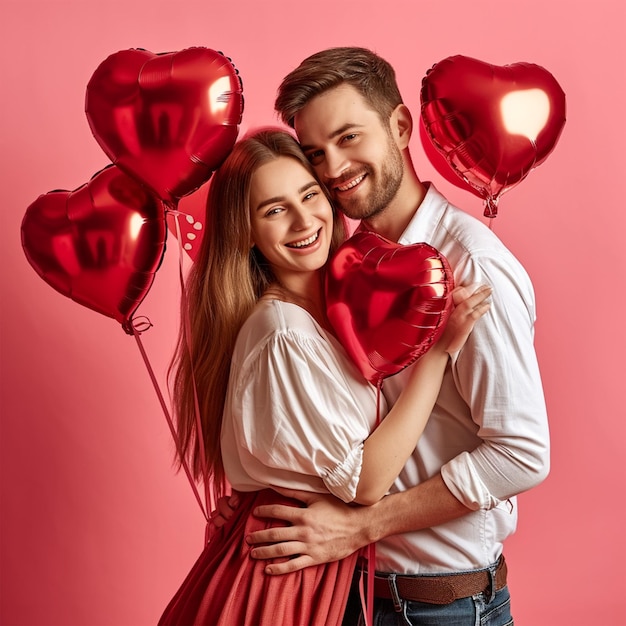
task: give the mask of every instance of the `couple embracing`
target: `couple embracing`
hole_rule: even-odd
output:
[[[541,483],[549,470],[549,438],[545,403],[533,340],[535,316],[534,290],[525,270],[488,227],[446,201],[433,185],[419,180],[408,150],[414,123],[398,89],[393,68],[377,54],[362,48],[332,48],[307,57],[280,85],[275,106],[283,121],[296,132],[262,128],[241,139],[211,180],[207,205],[207,230],[188,280],[181,319],[188,319],[189,344],[182,328],[174,363],[174,398],[182,452],[198,478],[208,475],[220,496],[232,485],[234,496],[221,500],[221,524],[161,617],[161,625],[307,625],[363,623],[358,552],[375,542],[376,563],[365,564],[374,578],[374,624],[513,624],[502,543],[517,527],[516,495]],[[447,258],[455,275],[454,308],[441,339],[414,364],[384,382],[379,408],[376,388],[364,379],[331,331],[324,304],[324,267],[345,236],[344,215],[361,222],[359,227],[401,244],[429,243]],[[198,397],[201,432],[196,427],[195,389]],[[377,409],[384,417],[376,427]]]

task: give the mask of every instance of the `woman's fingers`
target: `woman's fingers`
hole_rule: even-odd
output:
[[[475,288],[462,286],[453,291],[453,296],[455,307],[449,320],[443,337],[445,341],[444,345],[447,352],[451,354],[460,350],[468,338],[474,325],[490,308],[490,296],[492,292],[491,287],[484,285],[480,285]]]

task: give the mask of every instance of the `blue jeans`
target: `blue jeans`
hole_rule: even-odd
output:
[[[384,599],[376,599],[374,605],[374,626],[512,626],[514,622],[511,616],[509,591],[507,586],[497,591],[492,601],[482,593],[444,605],[407,601],[402,601],[402,612],[396,612],[393,601]],[[361,600],[358,591],[351,591],[342,626],[365,626],[361,608]]]

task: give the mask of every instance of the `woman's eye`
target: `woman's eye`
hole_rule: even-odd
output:
[[[318,195],[318,193],[317,191],[313,191],[308,193],[304,196],[304,201],[309,200],[313,198]]]
[[[281,207],[273,207],[273,208],[268,211],[267,210],[266,216],[271,216],[279,214],[284,209]]]

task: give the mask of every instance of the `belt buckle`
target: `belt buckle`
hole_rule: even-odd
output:
[[[391,573],[387,579],[394,606],[395,611],[399,613],[402,612],[403,609],[400,596],[397,588],[396,579],[396,573]]]

